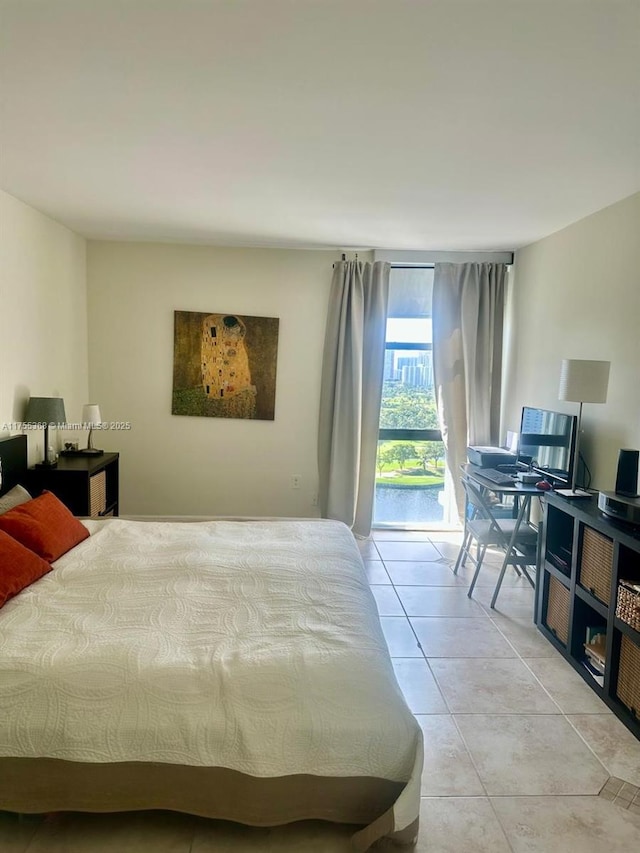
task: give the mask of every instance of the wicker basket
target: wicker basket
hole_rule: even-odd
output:
[[[570,594],[568,589],[558,580],[554,576],[549,576],[549,585],[546,618],[546,624],[549,630],[566,646],[568,642],[569,622],[569,614]]]
[[[634,583],[630,581],[620,580],[619,582],[617,599],[616,616],[636,630],[640,632],[640,584]]]
[[[588,590],[602,602],[606,604],[610,603],[613,559],[613,544],[612,540],[600,534],[588,526],[584,528],[579,581],[582,586]]]
[[[89,495],[90,517],[98,517],[102,515],[106,508],[106,471],[101,471],[90,477],[89,484]]]
[[[617,685],[617,696],[636,718],[640,721],[640,648],[631,641],[627,636],[622,635]]]

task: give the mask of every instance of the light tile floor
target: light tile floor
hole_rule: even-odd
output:
[[[470,574],[464,569],[457,578],[452,571],[460,539],[456,533],[375,531],[371,539],[359,543],[400,686],[425,735],[425,765],[422,783],[421,831],[415,853],[627,853],[640,849],[640,744],[541,635],[533,625],[533,592],[525,580],[508,573],[494,612],[488,607],[498,568],[497,557],[490,558],[482,571],[472,601],[466,595]],[[0,852],[5,853],[287,853],[348,853],[351,828],[308,822],[270,829],[255,829],[183,815],[151,812],[135,814],[99,815],[64,814],[24,819],[0,812]]]

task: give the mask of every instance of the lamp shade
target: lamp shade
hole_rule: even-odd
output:
[[[26,422],[30,423],[57,424],[62,424],[66,422],[66,418],[63,398],[53,397],[31,397],[29,400],[25,417]]]
[[[561,368],[559,394],[559,400],[575,402],[600,403],[605,403],[607,397],[610,361],[603,361],[568,359],[563,359]]]
[[[99,406],[100,405],[91,403],[83,405],[82,421],[85,426],[93,427],[102,424]]]

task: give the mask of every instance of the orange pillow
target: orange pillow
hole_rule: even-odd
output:
[[[16,507],[0,516],[0,530],[3,530],[27,548],[50,563],[56,560],[77,544],[89,536],[89,532],[59,499],[52,492],[44,491],[40,496]]]
[[[51,570],[51,566],[44,560],[4,532],[0,531],[0,608],[9,599]]]

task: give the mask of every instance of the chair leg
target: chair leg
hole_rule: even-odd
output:
[[[482,564],[487,549],[486,545],[481,548],[478,542],[478,558],[476,563],[476,567],[469,589],[467,594],[469,598],[471,598]]]
[[[505,553],[504,561],[499,574],[490,605],[491,609],[495,609],[495,604],[499,593],[506,570],[508,563],[508,555],[509,554]]]
[[[456,575],[461,565],[463,566],[465,562],[469,547],[471,538],[471,533],[465,533],[464,535],[462,544],[453,570],[453,574]]]
[[[522,572],[531,586],[535,589],[535,582],[530,575],[525,565],[523,563],[521,566]]]
[[[513,531],[508,542],[503,544],[505,555],[503,563],[490,604],[490,608],[494,609],[510,557],[514,552],[514,548],[517,536],[517,532],[520,528],[525,511],[528,506],[528,501],[523,500],[520,507]]]
[[[466,539],[466,547],[462,555],[462,559],[460,565],[463,568],[466,564],[467,559],[470,555],[470,551],[472,540],[472,536],[470,532],[465,533]]]

